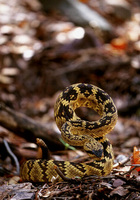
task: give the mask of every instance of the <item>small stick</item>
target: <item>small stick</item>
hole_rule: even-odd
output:
[[[4,138],[3,140],[4,144],[7,151],[11,157],[14,161],[16,166],[16,171],[15,175],[19,175],[20,171],[20,168],[18,160],[14,153],[12,152],[8,143]]]
[[[123,161],[117,162],[117,163],[113,165],[113,169],[119,167],[120,166],[121,167],[125,165],[125,163],[127,163],[130,159],[131,156],[127,158],[122,160]]]
[[[125,175],[130,173],[138,167],[135,167],[126,172],[120,175]]]
[[[66,177],[57,165],[55,165],[54,168],[58,174],[64,181],[71,182],[77,182],[75,183],[79,182],[80,182],[80,181],[79,177],[78,179]]]
[[[126,164],[126,166],[129,166],[140,167],[140,164]]]

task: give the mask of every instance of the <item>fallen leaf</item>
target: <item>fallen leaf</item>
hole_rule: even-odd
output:
[[[135,146],[133,150],[133,155],[131,160],[131,164],[140,164],[140,150]],[[137,170],[139,172],[140,171],[140,167],[138,167],[134,170]],[[131,169],[135,167],[133,166],[132,166]]]
[[[116,38],[112,40],[111,43],[112,47],[118,50],[122,50],[126,49],[127,45],[125,40],[122,38]]]
[[[129,193],[128,189],[123,188],[122,186],[119,186],[116,188],[112,191],[111,191],[110,195],[113,196],[115,194],[119,195],[120,196],[124,196]]]
[[[108,183],[104,182],[101,183],[102,186],[106,186],[108,189],[112,189],[112,185]]]
[[[116,187],[120,186],[126,183],[124,181],[120,179],[116,179],[115,181],[114,179],[113,186]]]

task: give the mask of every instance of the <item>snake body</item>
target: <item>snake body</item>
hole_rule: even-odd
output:
[[[66,177],[72,178],[76,176],[82,177],[86,175],[92,175],[105,176],[111,172],[113,165],[113,153],[112,146],[106,136],[114,127],[116,123],[117,119],[117,110],[110,96],[106,92],[99,88],[90,84],[80,83],[69,86],[65,89],[59,96],[54,107],[54,112],[56,123],[61,132],[62,137],[64,141],[74,146],[81,147],[93,158],[91,162],[85,163],[77,163],[66,161],[58,161],[41,159],[33,160],[29,160],[24,163],[21,168],[21,176],[23,181],[40,182],[51,182],[53,177],[58,177],[59,181],[63,179],[56,173],[55,166],[57,166]],[[75,110],[79,107],[87,107],[95,110],[99,114],[101,118],[99,120],[91,122],[82,119],[77,116]]]

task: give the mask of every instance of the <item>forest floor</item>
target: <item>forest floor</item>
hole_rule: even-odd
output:
[[[139,1],[123,0],[119,1],[119,5],[109,1],[100,1],[94,0],[85,1],[85,5],[99,13],[112,26],[111,31],[105,31],[98,27],[89,25],[84,27],[76,25],[65,15],[57,10],[45,12],[42,8],[41,4],[36,0],[29,1],[25,0],[21,1],[16,0],[8,1],[0,0],[0,176],[0,199],[4,200],[11,199],[17,200],[30,199],[103,199],[140,200],[140,126],[140,17],[140,5]],[[118,110],[118,121],[113,131],[107,135],[113,146],[115,160],[114,161],[114,167],[110,175],[106,177],[97,177],[93,176],[85,177],[77,182],[63,182],[39,184],[23,183],[19,175],[15,175],[16,168],[14,163],[7,150],[8,143],[12,151],[17,156],[19,164],[30,158],[36,158],[38,154],[35,140],[38,133],[30,137],[23,127],[19,129],[13,125],[11,126],[14,115],[24,113],[24,117],[28,119],[32,119],[34,123],[43,124],[43,130],[48,130],[48,134],[54,134],[53,140],[50,148],[53,159],[60,160],[68,160],[80,162],[88,157],[82,151],[78,150],[66,149],[60,141],[55,142],[55,137],[60,137],[60,133],[56,126],[54,118],[54,104],[60,92],[66,87],[72,84],[81,82],[93,84],[105,90],[112,98]],[[97,119],[98,115],[90,110],[81,108],[77,112],[80,117],[87,120],[92,121]],[[47,138],[43,135],[43,138],[47,144]]]

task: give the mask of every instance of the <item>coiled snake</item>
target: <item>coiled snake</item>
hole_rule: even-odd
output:
[[[59,96],[54,107],[54,112],[56,123],[61,132],[63,140],[71,145],[81,147],[90,155],[93,160],[87,163],[77,163],[66,161],[58,161],[41,159],[33,160],[29,160],[24,163],[21,168],[21,176],[23,181],[40,182],[51,182],[53,175],[54,177],[58,176],[60,181],[62,180],[55,170],[55,166],[58,166],[62,173],[67,177],[71,178],[77,176],[82,177],[86,175],[93,175],[104,176],[110,173],[112,169],[113,163],[113,153],[112,146],[108,140],[105,135],[111,131],[114,127],[116,123],[117,119],[117,111],[115,106],[110,96],[105,92],[101,89],[93,85],[89,84],[80,83],[69,86],[65,89]],[[91,122],[83,120],[76,115],[75,109],[79,107],[87,107],[95,110],[101,117],[98,121]]]

